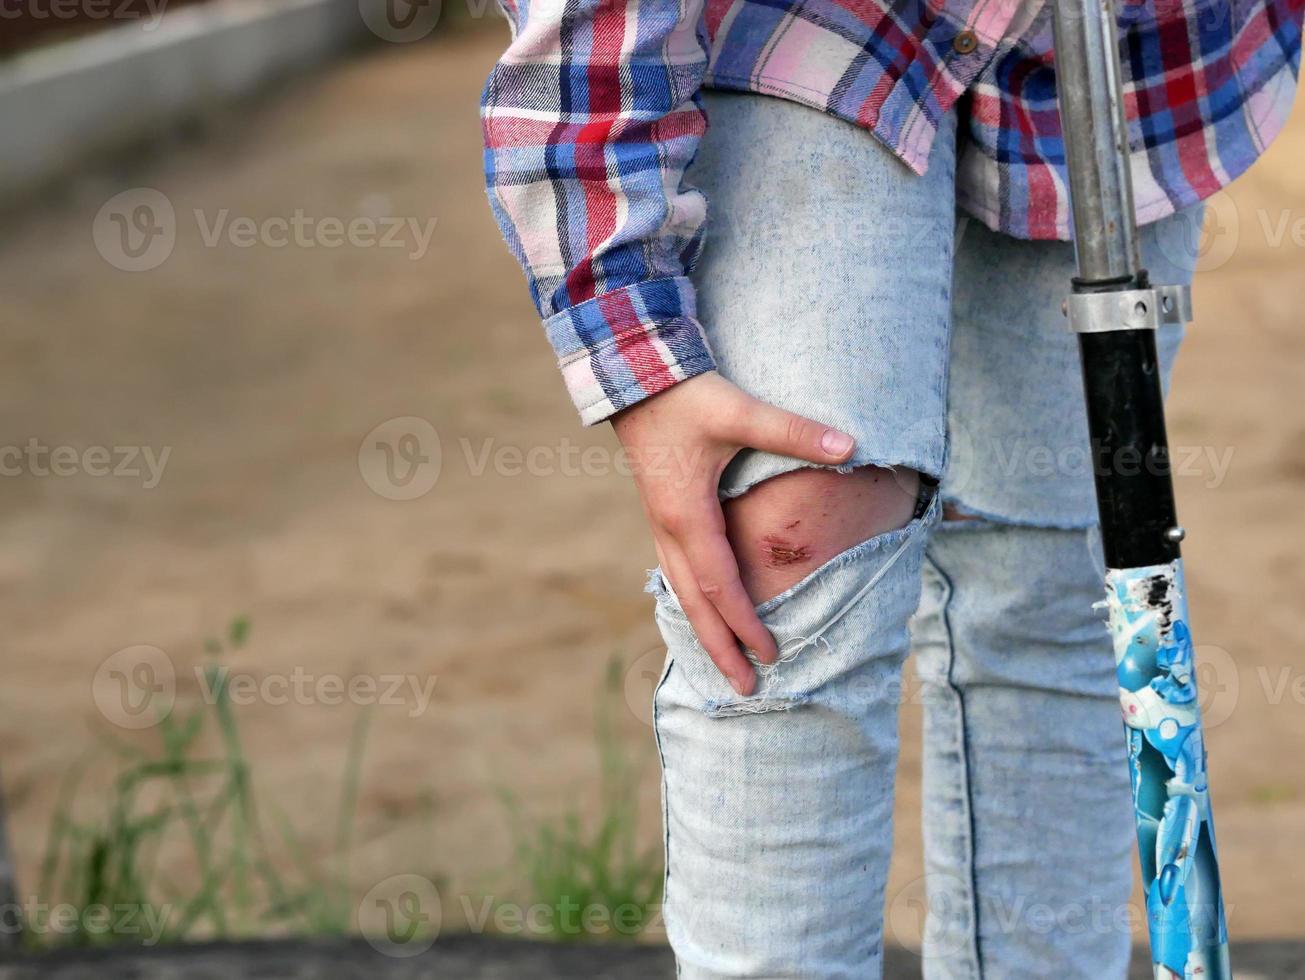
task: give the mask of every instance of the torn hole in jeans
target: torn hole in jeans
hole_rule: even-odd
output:
[[[748,697],[705,697],[694,707],[709,717],[722,718],[789,710],[811,701],[823,682],[820,678],[832,668],[836,653],[826,634],[874,588],[904,556],[922,533],[933,524],[941,507],[939,494],[931,492],[921,514],[900,529],[872,537],[840,554],[792,588],[756,607],[763,618],[794,598],[795,592],[817,588],[819,578],[853,557],[892,547],[882,564],[845,598],[840,597],[838,608],[824,617],[819,626],[785,638],[776,635],[780,654],[774,664],[761,664],[751,650],[744,651],[759,675],[756,693]],[[655,597],[660,611],[669,614],[662,622],[662,630],[671,629],[698,653],[689,657],[687,646],[677,655],[677,643],[668,638],[674,660],[685,656],[689,675],[710,672],[717,683],[707,682],[718,692],[726,685],[703,650],[666,577],[659,569],[651,569],[645,589]],[[794,665],[803,657],[818,656],[810,670],[795,674]]]
[[[811,647],[826,655],[832,655],[832,647],[825,635],[868,593],[883,579],[910,546],[919,525],[904,536],[898,546],[876,572],[811,635],[790,637],[779,643],[779,655],[772,664],[761,663],[751,650],[744,651],[758,675],[758,692],[747,698],[709,701],[703,709],[707,715],[718,718],[790,710],[810,700],[810,693],[777,693],[775,689],[780,673]],[[938,496],[934,494],[926,508],[925,517],[937,506]]]
[[[827,654],[832,652],[829,642],[822,634],[813,638],[793,637],[779,645],[779,655],[773,663],[767,664],[759,662],[751,651],[746,652],[756,671],[758,678],[758,691],[748,698],[708,701],[703,711],[711,717],[729,717],[747,714],[758,714],[771,711],[787,711],[810,700],[809,694],[778,694],[774,692],[776,678],[782,665],[792,662],[809,647],[823,648],[822,652]]]

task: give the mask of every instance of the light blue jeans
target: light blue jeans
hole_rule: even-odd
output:
[[[907,527],[861,542],[757,610],[780,642],[781,658],[749,698],[739,699],[702,650],[669,585],[655,572],[650,583],[669,657],[655,696],[655,725],[662,763],[666,837],[666,922],[682,978],[873,978],[881,975],[886,898],[890,923],[914,923],[927,905],[922,954],[925,978],[1122,978],[1126,975],[1133,838],[1128,780],[1109,637],[1094,603],[1103,596],[1077,347],[1059,311],[1074,265],[1069,244],[1007,239],[955,213],[955,120],[945,121],[925,177],[913,176],[863,132],[811,109],[754,95],[707,94],[710,128],[688,178],[707,192],[712,208],[704,260],[695,273],[701,317],[723,374],[763,400],[837,426],[858,439],[853,463],[912,468],[941,479],[941,493]],[[913,649],[924,711],[923,814],[926,875],[900,896],[886,896],[903,661]],[[1188,282],[1194,265],[1199,209],[1150,225],[1142,233],[1143,260],[1157,282]],[[747,450],[724,473],[723,498],[805,463]],[[1164,327],[1159,339],[1166,378],[1181,337],[1180,328]],[[941,500],[981,520],[941,521]]]

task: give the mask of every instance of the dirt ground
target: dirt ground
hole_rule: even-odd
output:
[[[615,464],[607,428],[578,428],[518,273],[492,225],[480,183],[478,91],[506,30],[467,31],[427,44],[372,51],[193,128],[185,140],[86,177],[8,217],[0,228],[0,444],[73,448],[77,462],[19,463],[6,472],[0,516],[0,619],[6,626],[0,694],[0,758],[21,882],[31,887],[61,774],[125,718],[95,695],[115,652],[145,644],[165,652],[181,699],[195,697],[202,640],[238,613],[252,617],[252,643],[236,662],[258,679],[294,676],[434,680],[431,696],[406,687],[376,708],[359,811],[356,889],[407,870],[439,876],[448,920],[458,916],[455,897],[515,888],[500,788],[511,788],[533,813],[554,813],[593,793],[593,697],[613,654],[632,660],[621,721],[645,765],[647,840],[656,841],[656,771],[645,707],[659,650],[642,581],[653,560],[633,488]],[[1305,323],[1305,107],[1246,179],[1217,199],[1195,295],[1197,320],[1178,368],[1170,418],[1174,445],[1206,449],[1178,480],[1195,630],[1204,660],[1212,778],[1232,934],[1237,938],[1305,936],[1305,766],[1305,558]],[[312,848],[327,848],[355,705],[318,695],[261,699],[240,709],[259,787],[294,813]],[[175,209],[175,247],[157,267],[128,272],[97,215],[115,194],[142,186],[160,191]],[[297,208],[312,219],[405,216],[396,247],[332,245],[325,225],[307,244],[276,247],[276,227],[250,245],[227,219],[291,218]],[[918,706],[905,704],[892,895],[908,894],[920,872]],[[420,242],[427,218],[436,220],[428,250]],[[89,448],[111,452],[113,474]]]

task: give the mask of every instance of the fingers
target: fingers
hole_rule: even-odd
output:
[[[699,587],[705,599],[710,602],[735,637],[764,664],[772,664],[778,657],[777,645],[769,630],[762,624],[741,581],[726,540],[722,537],[711,542],[712,549],[718,543],[729,558],[731,567],[727,570],[723,560],[712,556],[704,547],[704,553],[690,555],[689,560],[700,577]],[[710,566],[704,569],[701,562],[710,562]],[[726,580],[717,576],[730,575]]]
[[[698,583],[694,569],[674,539],[659,536],[657,542],[659,560],[699,641],[717,667],[740,696],[746,697],[752,692],[755,682],[755,672],[751,664],[741,651],[735,634],[712,602],[704,594]]]
[[[771,634],[758,617],[751,599],[742,582],[738,562],[727,536],[723,512],[718,501],[713,497],[704,501],[689,516],[695,532],[678,540],[702,595],[712,605],[734,635],[764,663],[771,663],[777,658],[777,646]]]
[[[750,397],[746,409],[738,413],[728,435],[740,445],[825,465],[839,464],[850,458],[855,445],[853,437],[839,430]]]

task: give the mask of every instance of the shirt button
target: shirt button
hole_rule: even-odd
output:
[[[960,32],[955,36],[953,43],[954,50],[959,54],[964,55],[973,52],[978,46],[978,41],[977,37],[973,31],[967,29]]]

